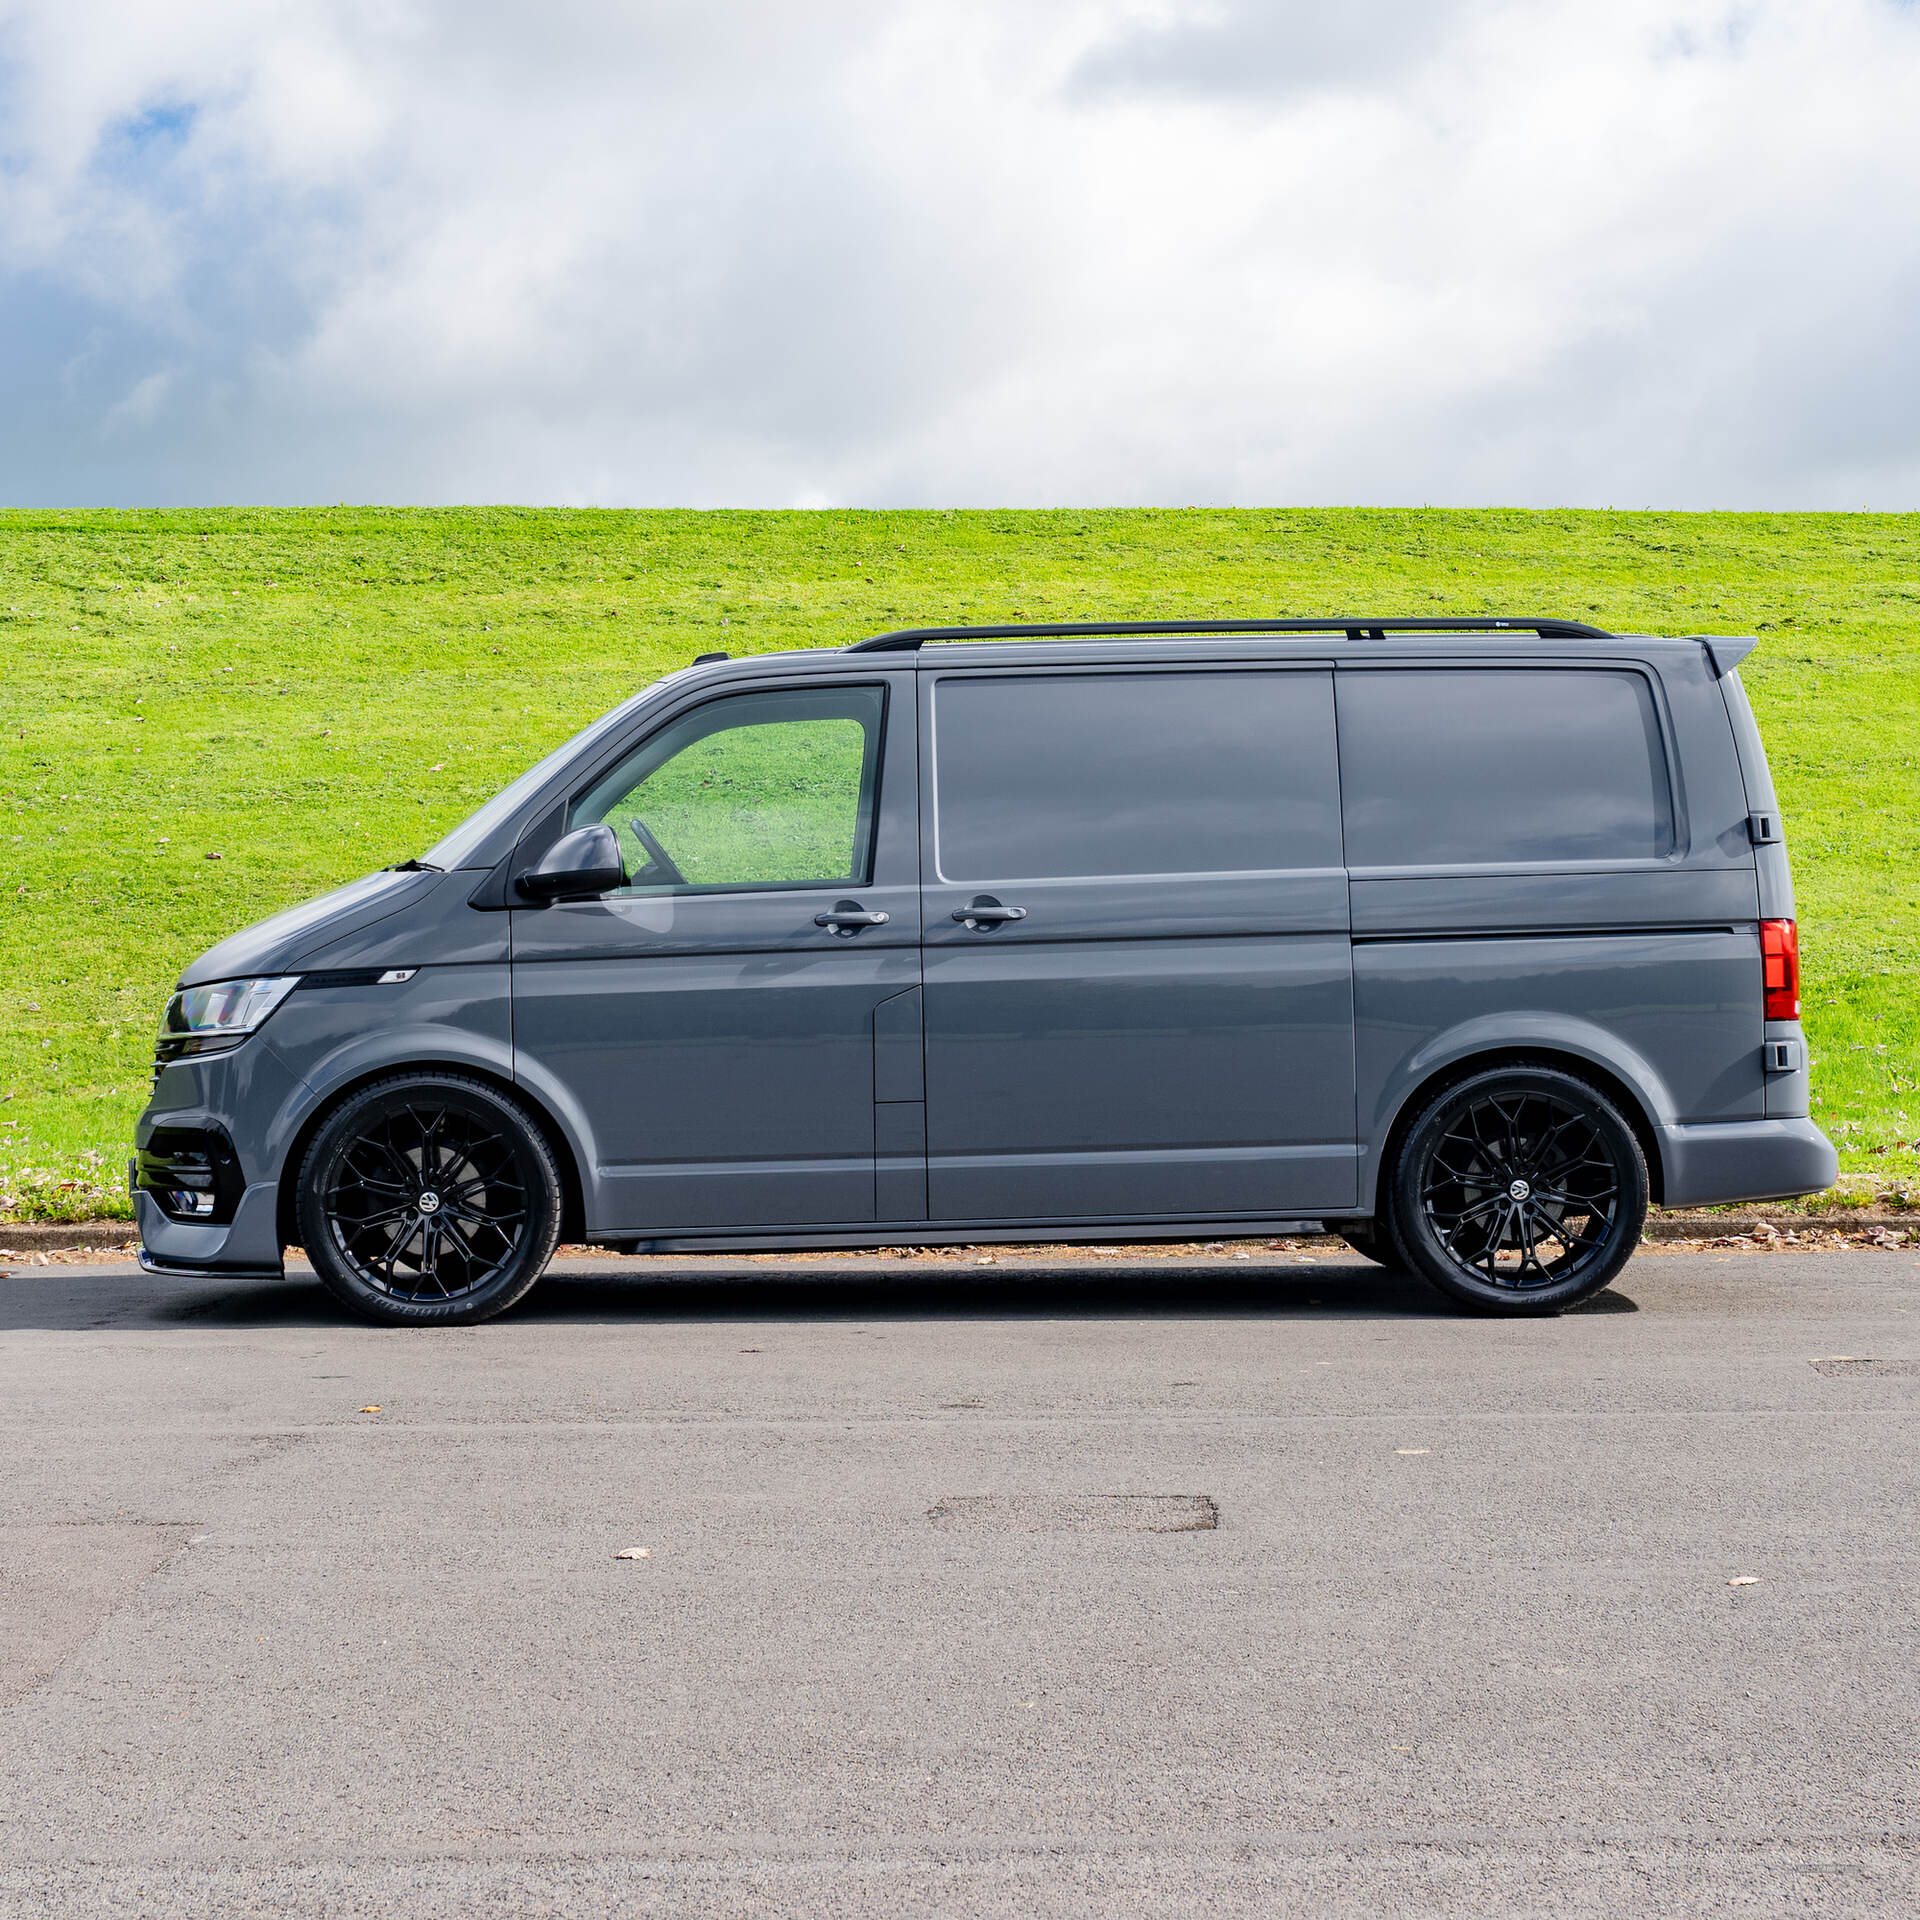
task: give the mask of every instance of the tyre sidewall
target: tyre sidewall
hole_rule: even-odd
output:
[[[296,1214],[304,1248],[322,1284],[356,1314],[382,1324],[423,1326],[472,1323],[501,1314],[523,1297],[542,1274],[558,1241],[562,1195],[558,1168],[544,1135],[520,1105],[479,1079],[457,1074],[421,1072],[395,1075],[367,1085],[348,1097],[315,1134],[302,1160],[296,1185]],[[387,1294],[361,1276],[337,1249],[323,1199],[336,1158],[376,1114],[404,1096],[419,1104],[438,1103],[482,1117],[513,1143],[517,1168],[526,1182],[528,1218],[526,1233],[507,1266],[480,1290],[443,1301],[410,1301]]]
[[[1646,1162],[1638,1138],[1614,1102],[1592,1084],[1562,1070],[1543,1066],[1491,1069],[1448,1086],[1425,1104],[1406,1134],[1395,1161],[1391,1181],[1393,1235],[1407,1265],[1457,1301],[1476,1310],[1514,1316],[1554,1314],[1603,1289],[1628,1261],[1639,1243],[1650,1193]],[[1422,1171],[1431,1148],[1459,1108],[1495,1092],[1540,1093],[1580,1106],[1606,1142],[1620,1172],[1622,1192],[1611,1243],[1601,1258],[1578,1274],[1557,1284],[1520,1291],[1493,1286],[1463,1271],[1440,1249],[1426,1216],[1422,1198]]]

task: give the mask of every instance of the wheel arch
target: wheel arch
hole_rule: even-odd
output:
[[[1555,1046],[1517,1043],[1477,1050],[1451,1058],[1410,1082],[1397,1099],[1374,1160],[1368,1198],[1374,1216],[1380,1213],[1386,1183],[1403,1141],[1417,1116],[1433,1096],[1484,1071],[1505,1068],[1544,1067],[1562,1071],[1591,1084],[1615,1103],[1634,1131],[1647,1166],[1650,1200],[1662,1205],[1665,1185],[1661,1135],[1649,1099],[1618,1071],[1590,1055]]]
[[[584,1194],[577,1158],[565,1131],[540,1099],[495,1070],[460,1058],[424,1058],[369,1066],[329,1088],[299,1124],[280,1163],[277,1200],[277,1225],[282,1247],[299,1243],[296,1190],[299,1173],[314,1138],[329,1118],[348,1100],[370,1084],[410,1073],[449,1074],[481,1082],[520,1110],[539,1130],[553,1154],[561,1178],[562,1196],[561,1242],[578,1242],[585,1234]]]

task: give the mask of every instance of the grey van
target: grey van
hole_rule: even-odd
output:
[[[1789,862],[1761,741],[1735,669],[1752,639],[1624,637],[1566,621],[1345,619],[914,630],[833,650],[697,660],[603,717],[418,857],[235,935],[192,963],[167,1008],[132,1173],[145,1266],[159,1273],[277,1275],[292,1244],[350,1308],[389,1324],[479,1321],[521,1298],[563,1238],[636,1252],[1221,1237],[1327,1225],[1367,1256],[1409,1267],[1470,1308],[1509,1314],[1559,1310],[1604,1286],[1637,1245],[1646,1208],[1804,1194],[1834,1180],[1835,1150],[1811,1121]]]

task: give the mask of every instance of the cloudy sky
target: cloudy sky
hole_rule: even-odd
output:
[[[0,0],[0,501],[13,504],[365,501],[732,505],[1342,503],[1920,508],[1920,5],[1887,0],[520,0]]]

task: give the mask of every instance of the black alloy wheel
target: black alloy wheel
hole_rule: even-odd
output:
[[[356,1314],[388,1325],[469,1323],[492,1317],[521,1299],[543,1271],[558,1239],[562,1198],[558,1170],[546,1139],[518,1105],[482,1081],[452,1072],[396,1075],[357,1091],[326,1121],[309,1146],[298,1178],[297,1209],[304,1246],[322,1282]]]
[[[1457,1301],[1482,1311],[1512,1315],[1554,1313],[1602,1289],[1638,1246],[1649,1198],[1645,1158],[1633,1129],[1606,1095],[1569,1072],[1543,1066],[1488,1070],[1443,1090],[1422,1109],[1406,1136],[1392,1174],[1392,1224],[1412,1266]]]

